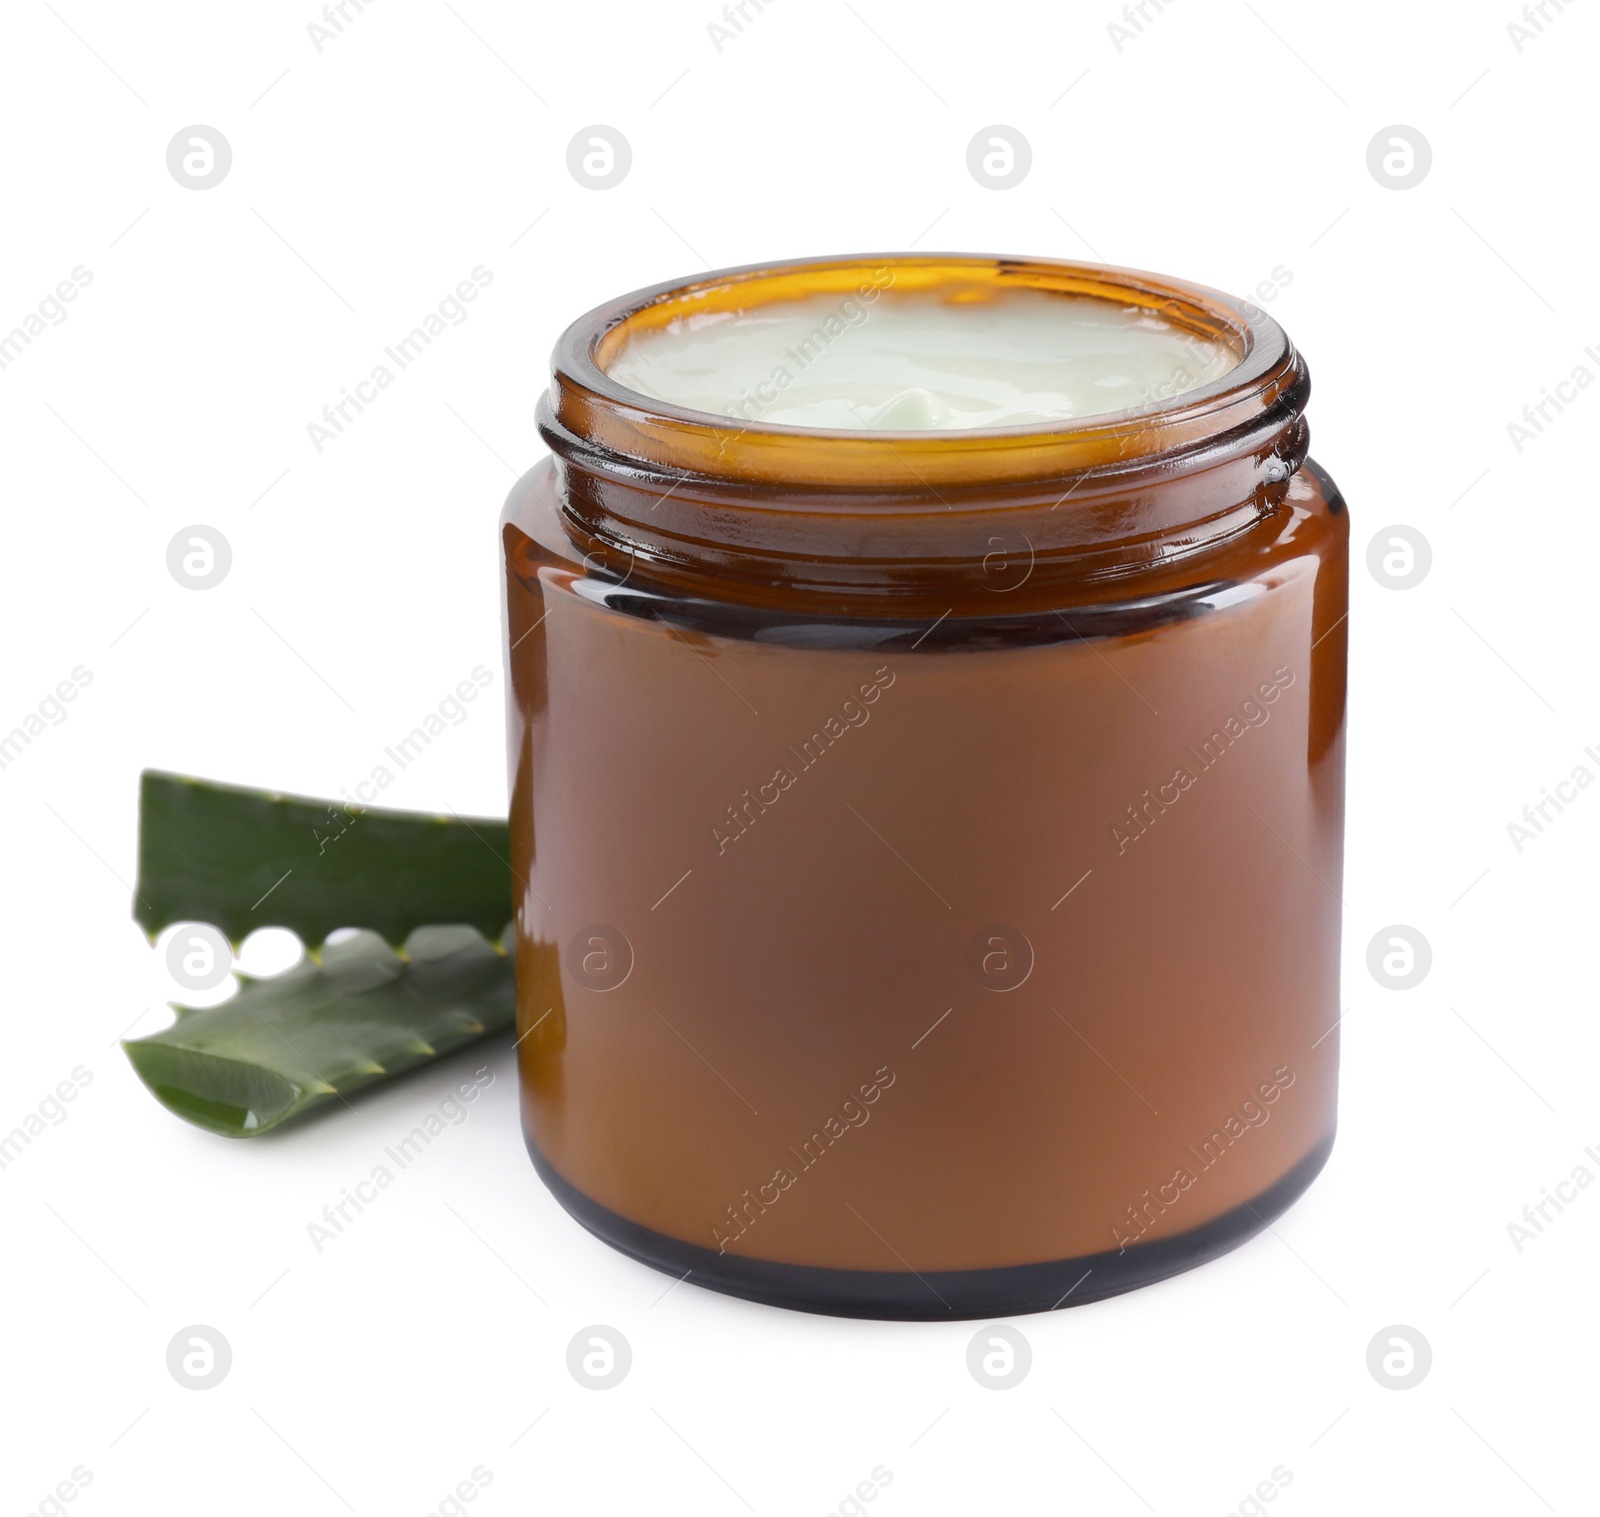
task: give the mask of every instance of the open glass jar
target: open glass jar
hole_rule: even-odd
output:
[[[1003,1315],[1092,1301],[1187,1269],[1240,1243],[1289,1205],[1325,1163],[1335,1128],[1346,661],[1348,519],[1335,485],[1307,457],[1307,368],[1278,324],[1215,291],[1131,271],[1033,260],[906,254],[734,269],[633,294],[581,317],[560,339],[538,425],[553,454],[517,482],[503,514],[521,1080],[526,1137],[539,1172],[572,1215],[615,1247],[687,1281],[773,1304],[850,1315],[913,1318]],[[1225,375],[1132,410],[1006,430],[851,432],[748,422],[651,400],[606,373],[629,334],[688,316],[873,286],[973,298],[1019,286],[1142,308],[1238,357]]]

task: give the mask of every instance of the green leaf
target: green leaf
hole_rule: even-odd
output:
[[[152,938],[172,923],[190,921],[214,924],[236,944],[260,926],[285,926],[314,946],[339,927],[364,927],[397,944],[418,927],[456,923],[471,925],[491,941],[498,939],[513,910],[507,822],[375,809],[223,785],[159,771],[144,771],[141,787],[139,867],[134,916]]]
[[[223,1136],[251,1137],[512,1025],[516,1011],[512,959],[469,926],[424,926],[412,932],[399,954],[371,930],[325,946],[320,964],[308,958],[284,974],[263,979],[241,975],[238,995],[212,1008],[178,1008],[178,1022],[158,1034],[122,1044],[137,1073],[163,1106],[192,1123]],[[184,920],[208,920],[205,910],[188,910]]]
[[[122,1045],[139,1076],[168,1110],[205,1129],[233,1137],[250,1137],[511,1026],[516,1011],[513,965],[505,950],[511,907],[508,826],[501,820],[447,818],[291,797],[146,770],[141,785],[140,854],[134,916],[152,937],[174,922],[204,922],[220,928],[235,944],[260,926],[290,927],[308,945],[307,959],[286,973],[263,980],[240,974],[237,996],[205,1010],[178,1006],[178,1022],[160,1033]],[[338,944],[323,941],[336,928],[362,929]]]

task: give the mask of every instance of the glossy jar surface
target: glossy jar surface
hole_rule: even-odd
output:
[[[1290,1204],[1326,1161],[1335,1128],[1349,522],[1336,487],[1306,455],[1306,368],[1277,323],[1212,291],[1129,271],[1027,260],[891,255],[733,270],[629,296],[578,321],[560,343],[540,427],[554,454],[517,483],[503,515],[521,1076],[526,1139],[542,1176],[577,1219],[618,1248],[690,1282],[775,1304],[851,1315],[930,1318],[1007,1314],[1090,1301],[1188,1268],[1237,1244]],[[1234,347],[1240,363],[1222,378],[1132,411],[1006,432],[848,433],[748,424],[655,403],[610,381],[603,366],[626,324],[858,286],[888,273],[899,288],[980,291],[1014,282],[1143,305]]]

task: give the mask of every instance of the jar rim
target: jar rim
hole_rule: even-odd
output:
[[[737,485],[763,484],[788,489],[845,488],[857,493],[900,492],[1121,475],[1150,468],[1181,471],[1187,455],[1215,458],[1218,444],[1232,435],[1259,448],[1263,430],[1287,436],[1303,408],[1310,384],[1304,364],[1282,327],[1259,308],[1202,285],[1122,267],[1031,257],[953,253],[887,253],[830,256],[746,265],[652,285],[597,306],[569,325],[553,350],[551,391],[540,404],[539,426],[553,452],[624,471]],[[1140,407],[1018,426],[914,431],[835,429],[718,416],[647,396],[611,377],[605,366],[631,334],[700,312],[736,310],[818,294],[849,294],[886,273],[898,293],[976,288],[1040,290],[1151,310],[1179,328],[1232,349],[1238,362],[1218,378]]]

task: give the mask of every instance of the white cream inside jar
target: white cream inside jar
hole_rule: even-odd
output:
[[[1226,375],[1240,360],[1231,347],[1188,331],[1151,308],[1027,287],[899,294],[870,281],[848,295],[820,294],[735,310],[700,311],[631,331],[604,367],[612,380],[655,400],[744,422],[837,430],[925,431],[1020,427],[1097,416],[1162,403]]]

